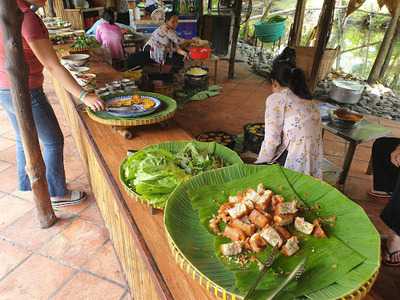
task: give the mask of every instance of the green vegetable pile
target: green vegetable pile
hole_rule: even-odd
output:
[[[84,35],[80,36],[78,36],[75,41],[71,47],[76,49],[80,49],[85,48],[83,49],[90,48],[96,48],[100,47],[100,45],[94,37],[91,37]]]
[[[222,159],[210,154],[206,151],[199,151],[193,143],[188,143],[182,150],[175,154],[165,149],[156,148],[139,151],[128,157],[122,166],[122,170],[125,183],[151,205],[161,208],[163,208],[168,197],[179,184],[189,179],[190,177],[212,169],[223,167],[224,163]]]

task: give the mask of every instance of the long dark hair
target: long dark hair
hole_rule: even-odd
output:
[[[106,8],[103,13],[103,14],[102,18],[110,24],[114,24],[115,22],[115,14],[114,9],[110,8]]]
[[[307,99],[312,100],[312,95],[307,85],[306,80],[305,74],[303,70],[292,65],[292,63],[280,61],[273,62],[272,70],[270,76],[271,80],[276,80],[280,85],[284,87],[288,87],[294,94],[303,99]]]

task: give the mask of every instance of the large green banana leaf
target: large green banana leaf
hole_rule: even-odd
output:
[[[223,159],[225,166],[229,166],[234,164],[243,163],[241,159],[237,153],[226,147],[220,144],[214,142],[210,143],[194,141],[173,141],[147,146],[138,152],[141,152],[155,149],[159,149],[166,150],[173,154],[177,153],[186,147],[189,142],[195,145],[196,149],[202,152],[205,151],[210,155],[214,155],[218,157]],[[163,209],[165,202],[165,197],[154,197],[154,199],[146,199],[143,197],[136,191],[134,186],[129,185],[126,179],[124,172],[124,167],[127,162],[127,157],[122,162],[120,166],[120,179],[126,189],[134,194],[136,198],[140,198],[141,201],[149,204],[156,208]]]
[[[301,245],[301,250],[292,257],[278,257],[271,270],[267,272],[254,295],[254,299],[265,299],[268,295],[285,277],[302,258],[307,257],[306,271],[299,280],[292,283],[276,298],[281,299],[305,298],[314,299],[336,299],[355,292],[376,273],[379,267],[380,243],[379,235],[362,208],[328,184],[305,175],[277,166],[251,166],[243,164],[229,167],[196,176],[179,186],[173,193],[166,204],[164,222],[167,233],[181,253],[197,271],[228,292],[240,296],[245,295],[255,281],[259,272],[255,263],[241,269],[236,264],[225,260],[217,255],[216,247],[225,240],[210,233],[207,226],[208,221],[217,210],[220,204],[226,201],[227,197],[249,187],[254,188],[261,182],[271,190],[282,195],[288,200],[297,199],[310,208],[318,205],[320,209],[311,213],[322,217],[337,216],[336,225],[328,229],[329,239],[317,239],[309,236]],[[268,250],[258,255],[262,262],[268,255]]]

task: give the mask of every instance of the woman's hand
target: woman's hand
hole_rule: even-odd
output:
[[[82,100],[85,105],[89,107],[93,110],[96,111],[100,111],[105,109],[105,105],[103,101],[94,94],[88,94],[87,96],[82,99],[84,100]]]
[[[396,167],[400,167],[400,146],[398,146],[391,154],[391,161]]]

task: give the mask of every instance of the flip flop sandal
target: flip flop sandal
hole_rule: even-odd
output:
[[[387,266],[394,267],[399,267],[400,265],[400,250],[392,252],[385,251],[384,256],[382,259],[382,263]],[[393,257],[396,257],[397,255],[397,262],[393,262]],[[386,259],[386,253],[389,257],[389,259]]]
[[[368,191],[368,193],[367,193],[370,199],[376,201],[383,201],[385,202],[390,200],[391,196],[392,195],[380,193],[377,193],[373,191]]]
[[[53,208],[56,208],[68,206],[80,204],[82,202],[86,199],[87,195],[85,192],[77,191],[72,191],[70,197],[68,198],[54,197],[53,196],[51,200]]]

